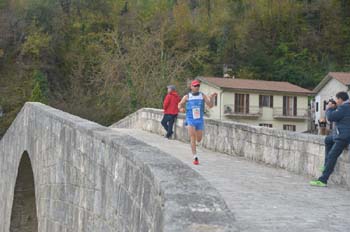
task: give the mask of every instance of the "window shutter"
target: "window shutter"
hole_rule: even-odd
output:
[[[270,107],[273,108],[273,96],[270,96]]]
[[[287,97],[285,96],[283,96],[283,115],[287,115]]]
[[[234,112],[240,112],[238,111],[239,107],[239,103],[238,94],[235,94],[234,105]]]
[[[262,95],[259,95],[259,107],[262,107]]]
[[[249,94],[246,94],[246,113],[249,113]]]

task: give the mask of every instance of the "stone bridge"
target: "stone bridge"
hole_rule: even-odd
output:
[[[84,231],[99,232],[122,231],[236,231],[235,219],[217,190],[206,180],[193,170],[177,159],[155,148],[124,134],[38,103],[26,103],[0,143],[0,232],[15,231],[21,232],[32,231],[58,232],[69,231],[73,232]]]
[[[175,134],[176,140],[168,140],[158,135],[163,133],[160,123],[162,111],[153,109],[142,109],[108,128],[38,103],[26,103],[0,143],[0,232],[15,231],[75,232],[80,231],[102,232],[115,231],[193,232],[254,231],[350,231],[350,158],[348,152],[344,153],[338,164],[329,188],[318,189],[309,187],[307,181],[318,175],[323,158],[323,137],[287,132],[235,123],[206,120],[206,135],[200,149],[201,165],[191,166],[190,146],[184,143],[188,139],[182,116],[177,120]]]

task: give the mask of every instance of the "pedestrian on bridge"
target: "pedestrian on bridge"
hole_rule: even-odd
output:
[[[347,147],[350,141],[350,106],[349,97],[346,92],[337,92],[335,102],[331,100],[328,103],[326,112],[326,116],[327,120],[331,122],[335,122],[334,133],[332,133],[325,138],[325,163],[322,169],[323,171],[322,176],[317,180],[309,182],[312,186],[325,187],[327,186],[327,182],[331,174],[333,173],[338,157],[342,154],[343,150]]]
[[[208,96],[199,91],[200,86],[200,82],[197,80],[192,81],[190,86],[191,90],[188,94],[183,97],[181,101],[178,105],[180,112],[186,113],[186,121],[188,129],[188,133],[190,137],[191,147],[192,152],[193,156],[193,164],[198,166],[199,162],[196,146],[196,142],[201,142],[204,128],[204,111],[205,103],[209,108],[213,108],[213,99],[218,93],[214,93]],[[186,111],[184,107],[186,103]]]
[[[179,103],[181,99],[177,92],[176,93],[176,89],[174,85],[168,85],[167,88],[168,93],[167,94],[164,100],[163,105],[164,114],[163,118],[161,122],[162,125],[166,131],[166,133],[165,137],[169,139],[170,139],[173,134],[173,126],[179,111],[178,108],[178,103]]]

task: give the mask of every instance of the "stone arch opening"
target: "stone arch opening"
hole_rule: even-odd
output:
[[[24,152],[21,159],[19,166],[18,171],[14,193],[14,197],[11,216],[10,232],[38,232],[38,225],[36,207],[34,177],[31,162],[28,153]]]

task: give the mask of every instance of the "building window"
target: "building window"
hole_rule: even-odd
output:
[[[262,123],[260,123],[259,126],[265,127],[272,128],[272,124]]]
[[[319,102],[316,102],[316,112],[318,112],[319,108]]]
[[[296,126],[294,125],[285,125],[287,124],[283,125],[283,130],[294,131],[296,131]]]
[[[235,94],[235,113],[249,113],[249,94]]]
[[[218,101],[218,97],[217,94],[214,98],[214,103],[213,101],[215,107],[216,105],[217,107]]]
[[[287,96],[283,96],[283,115],[286,116],[297,116],[297,97]]]
[[[326,110],[327,102],[327,101],[322,102],[324,103],[323,106],[323,110],[325,111]]]
[[[264,95],[260,95],[259,98],[259,106],[262,107],[268,107],[272,108],[273,106],[273,96]]]

